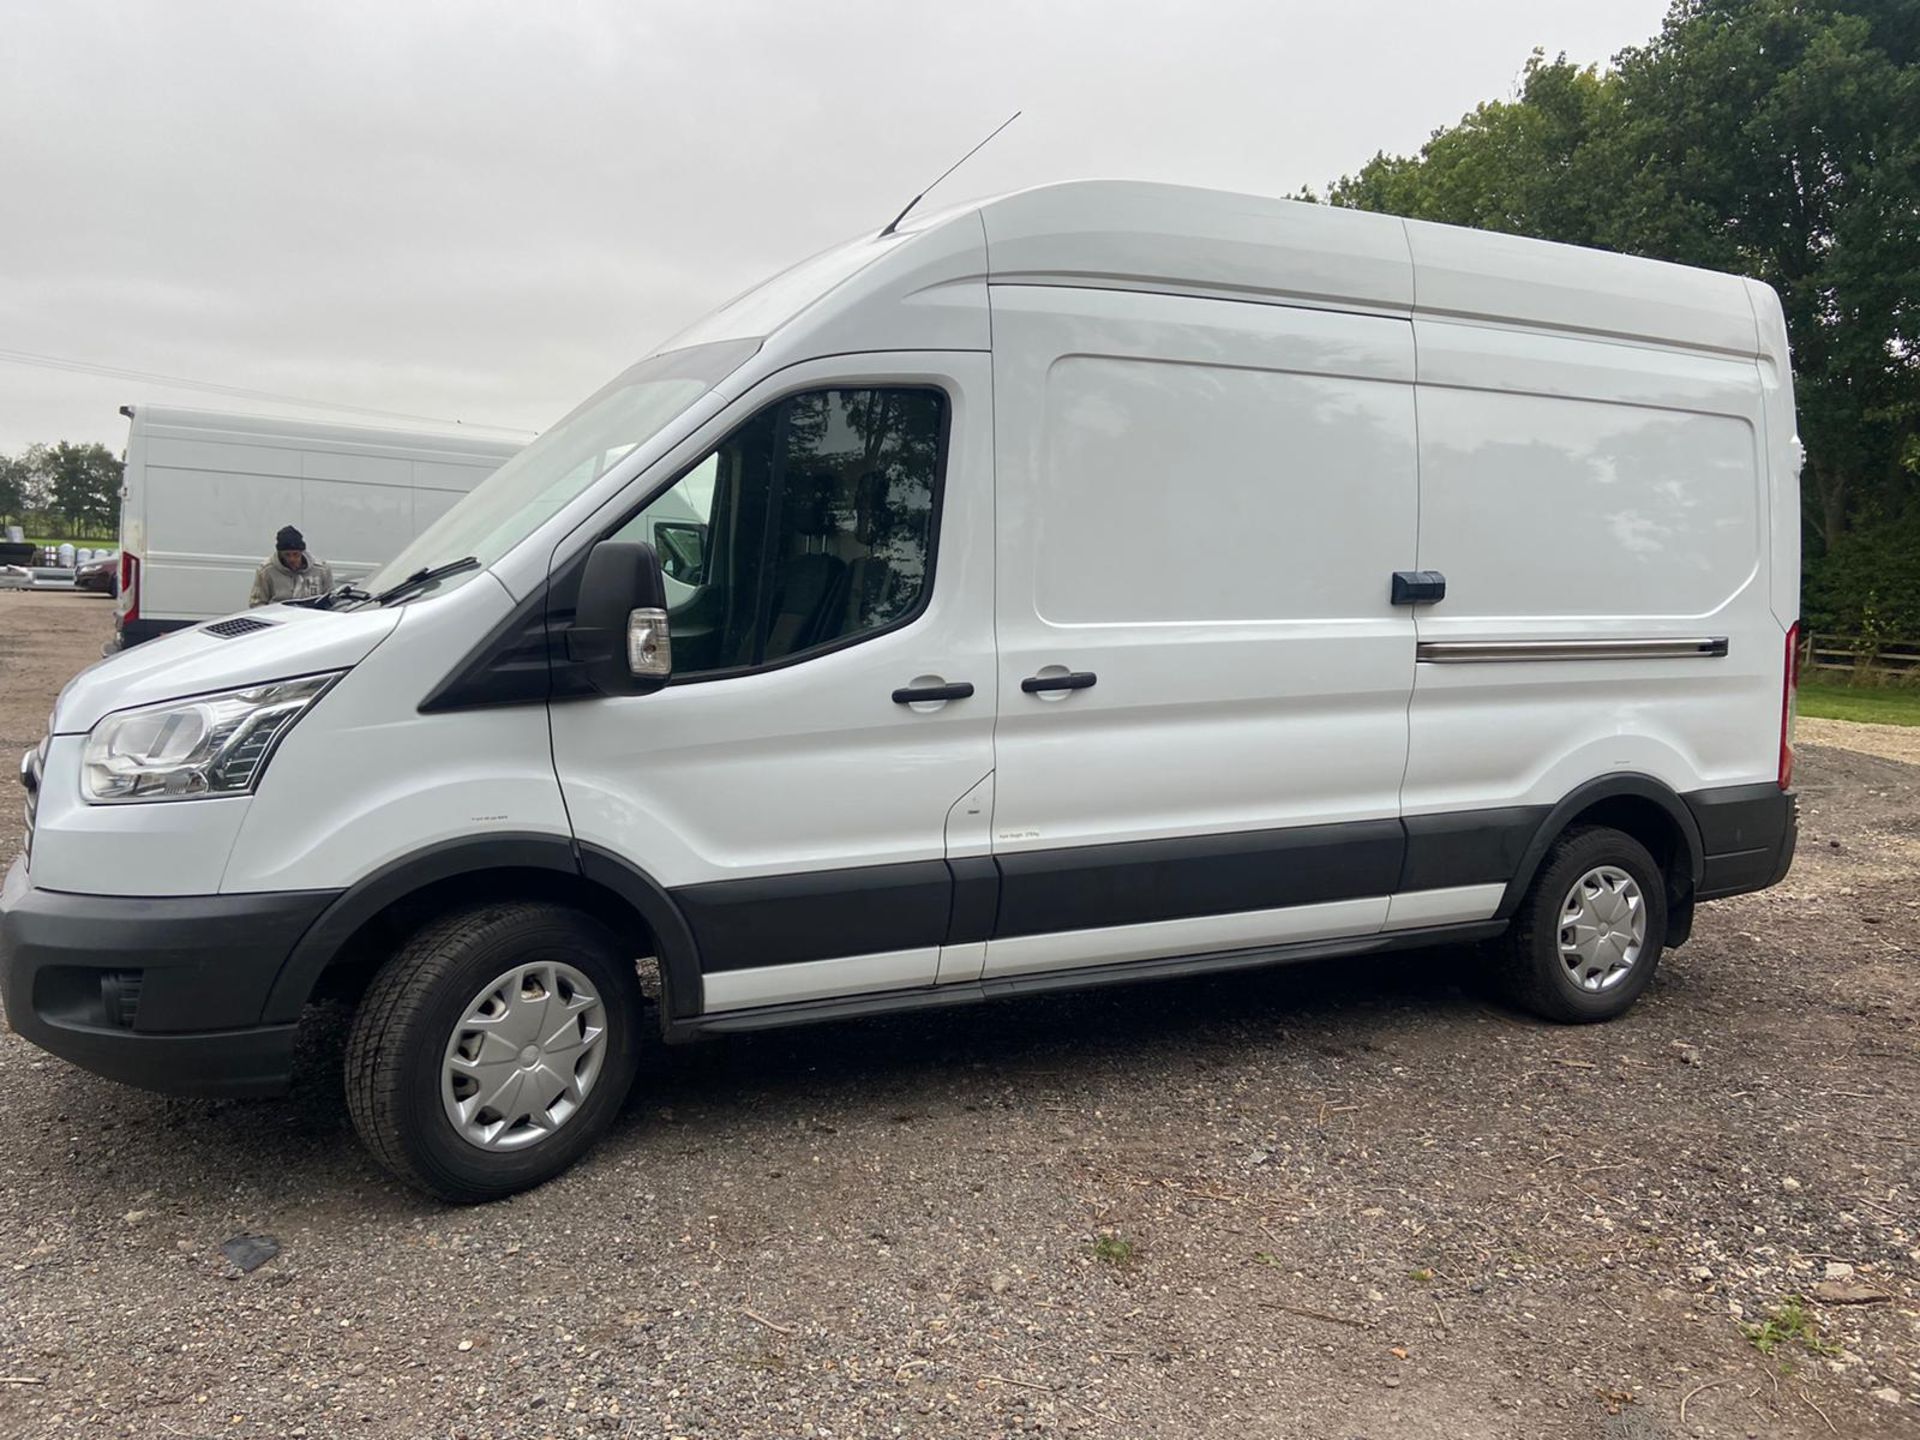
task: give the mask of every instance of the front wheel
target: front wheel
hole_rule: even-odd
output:
[[[354,1017],[346,1058],[348,1107],[356,1129],[373,1155],[398,1178],[447,1201],[469,1204],[494,1199],[537,1185],[566,1169],[588,1149],[619,1112],[636,1072],[641,1031],[640,993],[635,967],[605,928],[581,912],[549,903],[516,902],[478,906],[439,917],[411,936],[378,974]]]
[[[1622,831],[1591,825],[1568,831],[1549,851],[1513,919],[1508,934],[1496,943],[1496,962],[1506,993],[1515,1003],[1548,1019],[1569,1024],[1611,1020],[1629,1009],[1652,980],[1664,946],[1667,916],[1663,873],[1644,846]]]

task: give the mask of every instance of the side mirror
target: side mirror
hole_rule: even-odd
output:
[[[654,541],[666,577],[682,584],[696,586],[705,582],[708,527],[703,523],[685,521],[659,521],[654,526]]]
[[[574,622],[567,634],[567,656],[584,666],[589,684],[605,695],[644,695],[660,690],[671,677],[671,649],[663,574],[654,548],[642,542],[608,540],[598,543],[589,554],[580,585]]]

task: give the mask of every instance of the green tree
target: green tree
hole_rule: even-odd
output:
[[[1896,527],[1920,512],[1920,5],[1911,0],[1675,0],[1660,33],[1602,70],[1534,56],[1515,99],[1485,103],[1411,156],[1380,155],[1330,188],[1330,202],[1601,247],[1754,275],[1780,292],[1793,345],[1800,429],[1809,453],[1804,485],[1810,561],[1817,566],[1831,550],[1871,551],[1842,544],[1855,527]]]
[[[1606,244],[1618,222],[1613,198],[1626,179],[1619,86],[1615,77],[1569,63],[1564,56],[1549,63],[1538,50],[1528,61],[1518,99],[1483,103],[1455,126],[1437,131],[1416,157],[1377,155],[1359,174],[1336,181],[1328,198],[1335,204],[1588,245]]]
[[[0,523],[23,522],[28,503],[28,497],[32,473],[24,457],[0,455]]]
[[[1892,521],[1872,516],[1835,541],[1808,575],[1804,602],[1805,614],[1818,620],[1817,629],[1866,641],[1869,646],[1886,641],[1906,641],[1920,635],[1920,510],[1918,506],[1910,515]]]
[[[1671,199],[1658,223],[1636,238],[1645,252],[1755,275],[1780,292],[1793,342],[1800,427],[1810,455],[1805,476],[1809,518],[1819,548],[1834,544],[1861,515],[1898,519],[1915,501],[1914,475],[1901,464],[1920,428],[1920,60],[1915,57],[1913,9],[1848,0],[1691,0],[1675,6],[1659,38],[1619,57],[1620,83],[1635,112],[1627,134],[1653,185]]]
[[[116,527],[124,465],[102,444],[76,445],[63,441],[44,450],[44,463],[50,509],[66,520],[75,534],[109,533]]]

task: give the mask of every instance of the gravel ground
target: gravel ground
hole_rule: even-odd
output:
[[[176,1102],[113,1086],[1,1035],[0,1432],[7,1435],[520,1437],[553,1435],[1443,1437],[1916,1436],[1920,1429],[1920,1032],[1916,1030],[1920,758],[1915,732],[1803,721],[1803,858],[1781,888],[1711,907],[1631,1017],[1605,1028],[1553,1028],[1488,1005],[1466,988],[1471,957],[1442,951],[732,1040],[656,1056],[619,1127],[582,1167],[538,1192],[483,1209],[447,1209],[390,1184],[355,1145],[330,1084],[340,1017],[316,1016],[299,1091],[288,1103]],[[78,595],[0,595],[0,747],[36,739],[59,681],[98,652],[107,607]],[[239,1233],[276,1237],[279,1256],[241,1276],[219,1248]],[[0,858],[18,846],[13,820],[0,817]]]

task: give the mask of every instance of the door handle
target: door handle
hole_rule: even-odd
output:
[[[969,698],[975,693],[974,686],[968,682],[953,683],[919,687],[910,687],[895,689],[891,696],[893,703],[904,705],[947,701]]]
[[[1390,596],[1392,604],[1398,606],[1435,604],[1445,599],[1446,581],[1444,574],[1436,570],[1395,571],[1392,576]]]
[[[1055,675],[1038,675],[1028,677],[1021,682],[1021,688],[1025,693],[1036,694],[1047,692],[1081,690],[1092,688],[1098,679],[1094,672],[1072,672]]]

